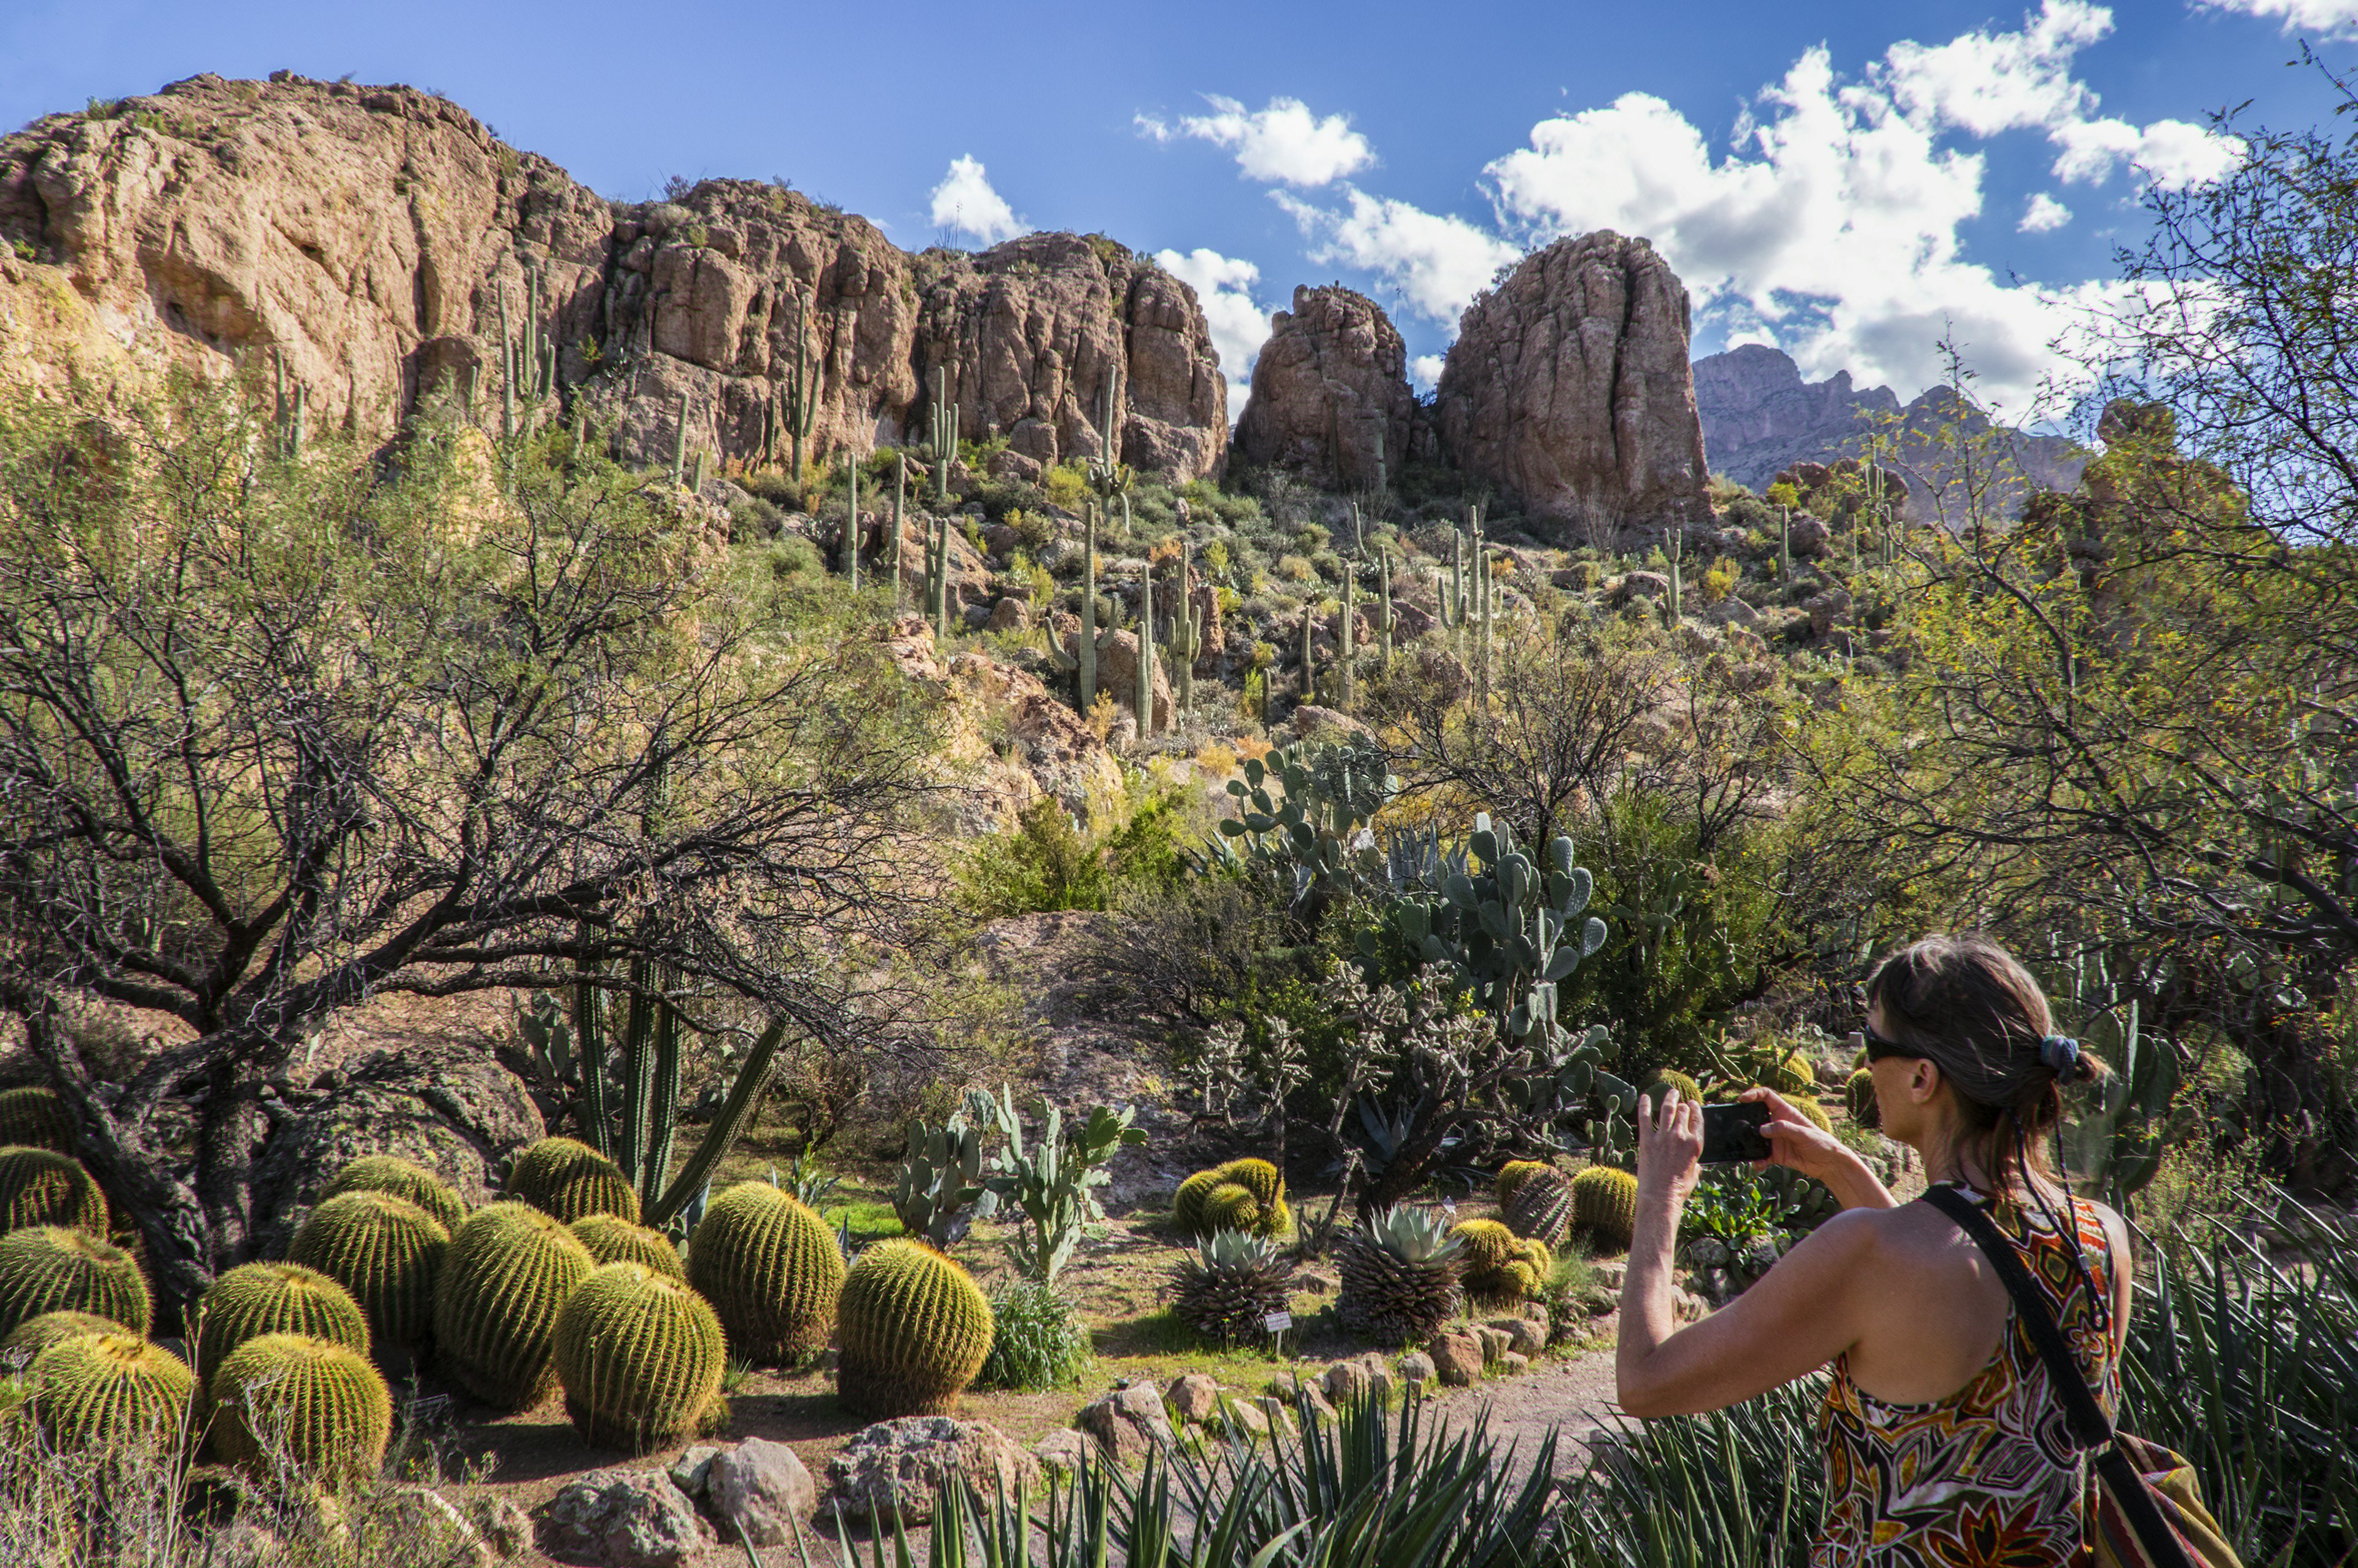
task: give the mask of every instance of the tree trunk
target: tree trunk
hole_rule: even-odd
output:
[[[1437,1109],[1426,1119],[1420,1119],[1383,1173],[1362,1192],[1357,1211],[1363,1219],[1396,1205],[1422,1185],[1435,1164],[1447,1134],[1455,1120],[1454,1114]]]

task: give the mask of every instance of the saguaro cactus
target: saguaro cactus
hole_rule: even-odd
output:
[[[502,360],[503,438],[513,438],[515,433],[515,399],[516,359],[511,330],[505,288],[503,282],[498,292]]]
[[[906,489],[907,461],[905,450],[895,453],[895,483],[892,515],[892,564],[894,608],[897,612],[903,601],[903,546],[904,500]]]
[[[1305,601],[1303,612],[1301,654],[1301,702],[1306,706],[1315,701],[1314,681],[1314,605]]]
[[[1346,563],[1341,620],[1337,630],[1341,708],[1347,714],[1354,707],[1355,690],[1353,665],[1356,599],[1357,563]]]
[[[799,481],[806,462],[806,446],[814,431],[817,400],[817,365],[808,349],[809,297],[798,292],[795,299],[795,332],[794,354],[790,362],[788,382],[782,411],[789,438],[794,474]]]
[[[1388,554],[1379,550],[1378,557],[1380,606],[1377,626],[1381,641],[1381,654],[1383,665],[1388,671],[1393,656],[1396,622],[1393,611],[1391,576]]]
[[[1084,503],[1084,556],[1079,633],[1076,649],[1076,710],[1085,719],[1093,707],[1096,692],[1097,585],[1096,580],[1098,509],[1093,504]]]
[[[685,476],[687,436],[687,399],[682,396],[676,421],[675,437],[669,471],[670,482],[675,485],[681,483]]]
[[[859,510],[859,463],[854,453],[849,470],[849,507],[842,545],[844,573],[852,592],[857,593],[859,587],[860,514]]]
[[[1152,678],[1155,667],[1155,657],[1152,635],[1152,571],[1151,563],[1141,571],[1134,702],[1137,739],[1142,743],[1153,734]]]
[[[1665,626],[1675,629],[1681,622],[1682,611],[1682,569],[1685,531],[1682,524],[1673,523],[1666,532],[1666,554],[1668,564],[1668,589],[1665,600]]]

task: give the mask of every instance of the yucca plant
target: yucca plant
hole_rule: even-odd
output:
[[[1203,1240],[1173,1271],[1174,1311],[1200,1335],[1225,1343],[1260,1344],[1270,1336],[1265,1319],[1287,1308],[1293,1288],[1293,1263],[1269,1239],[1236,1230],[1220,1230]]]
[[[1465,1242],[1450,1233],[1450,1221],[1437,1213],[1404,1205],[1372,1215],[1338,1247],[1340,1287],[1336,1311],[1345,1331],[1383,1346],[1423,1342],[1463,1309],[1462,1269]]]

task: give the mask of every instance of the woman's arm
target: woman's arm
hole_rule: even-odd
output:
[[[1639,1195],[1635,1230],[1624,1281],[1617,1363],[1617,1400],[1628,1413],[1643,1418],[1721,1409],[1809,1372],[1844,1350],[1858,1337],[1851,1290],[1875,1246],[1874,1220],[1866,1213],[1838,1215],[1797,1246],[1745,1294],[1696,1325],[1677,1328],[1672,1296],[1672,1258],[1680,1213],[1695,1182],[1702,1141],[1700,1108],[1681,1102],[1673,1090],[1651,1115],[1642,1101],[1639,1111]]]

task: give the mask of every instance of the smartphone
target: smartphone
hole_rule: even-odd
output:
[[[1706,1164],[1760,1161],[1770,1157],[1773,1146],[1759,1130],[1771,1119],[1771,1108],[1763,1102],[1746,1102],[1706,1106],[1703,1109],[1704,1144],[1699,1159]]]

